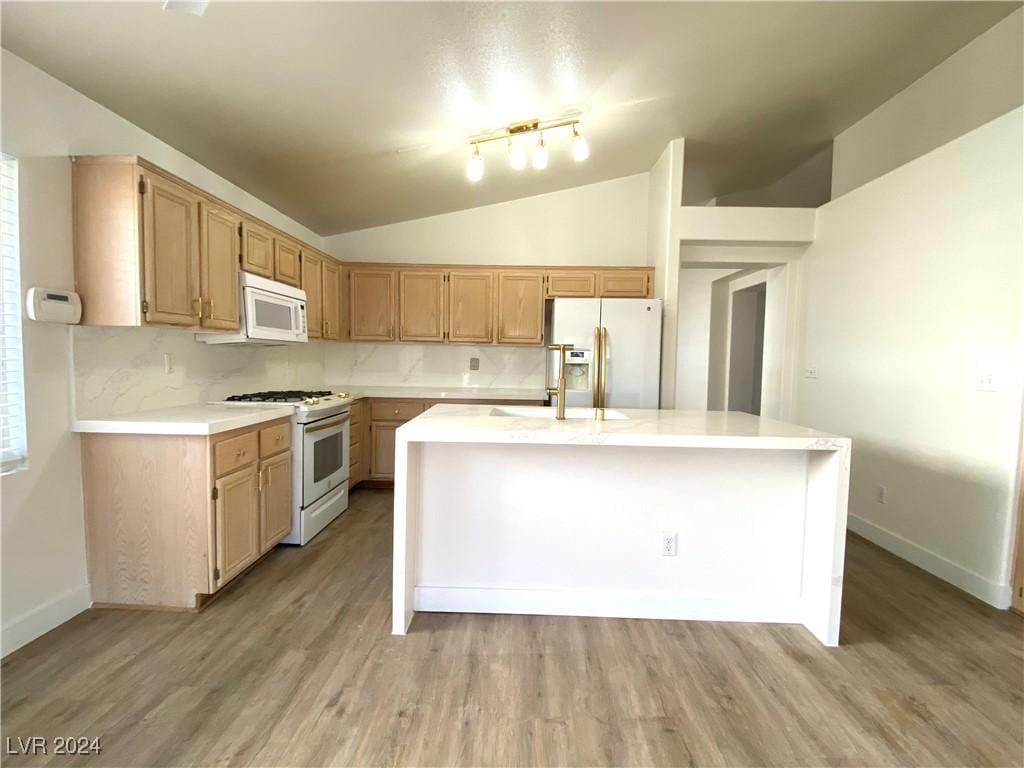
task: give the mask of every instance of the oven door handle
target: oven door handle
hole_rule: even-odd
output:
[[[338,427],[350,421],[350,416],[346,416],[341,419],[324,424],[318,424],[314,426],[307,426],[304,430],[305,433],[311,433],[320,431],[331,428]]]

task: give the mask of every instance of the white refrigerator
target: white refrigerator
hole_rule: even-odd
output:
[[[655,409],[659,408],[662,304],[660,299],[559,298],[549,302],[545,341],[550,344],[572,344],[574,349],[566,353],[566,406],[571,407],[594,407]],[[548,351],[547,380],[549,387],[556,387],[559,369],[558,352]],[[558,398],[551,396],[550,403],[556,406]]]

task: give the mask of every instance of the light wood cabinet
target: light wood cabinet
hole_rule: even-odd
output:
[[[544,287],[543,274],[538,271],[500,271],[498,275],[498,326],[497,343],[504,344],[534,345],[543,343],[544,307]]]
[[[298,287],[301,282],[301,272],[300,255],[301,249],[298,243],[281,237],[274,237],[274,279],[287,284]]]
[[[274,232],[249,219],[244,219],[242,223],[242,261],[241,266],[243,270],[272,279],[274,275]]]
[[[199,198],[184,187],[153,172],[143,172],[142,177],[142,226],[143,236],[144,314],[147,322],[191,327],[198,324],[201,308],[198,223]]]
[[[364,268],[352,266],[349,270],[350,339],[354,340],[377,341],[394,341],[396,337],[395,329],[396,311],[396,270],[384,268]]]
[[[368,402],[365,398],[354,401],[350,410],[350,463],[349,486],[350,490],[355,488],[358,484],[368,479],[371,456],[370,451],[370,422],[368,412]]]
[[[291,452],[287,451],[272,458],[261,461],[259,470],[260,490],[260,553],[266,552],[274,546],[290,532],[292,524],[292,501]]]
[[[597,275],[598,283],[598,296],[605,298],[649,298],[652,289],[651,280],[651,271],[644,269],[636,270],[611,270],[599,271]]]
[[[309,338],[321,338],[323,327],[323,261],[319,256],[309,251],[304,251],[302,255],[302,289],[306,292],[307,334]]]
[[[96,604],[186,608],[198,608],[206,598],[243,572],[291,530],[291,483],[290,421],[286,419],[214,436],[82,434],[83,489],[90,584]]]
[[[257,471],[254,464],[216,480],[215,514],[216,518],[216,555],[217,569],[216,580],[217,586],[226,583],[252,563],[260,555],[259,536],[259,491],[257,483]]]
[[[495,311],[494,306],[495,284],[495,272],[488,270],[451,270],[448,276],[449,342],[485,344],[494,342]]]
[[[395,432],[402,422],[382,422],[374,421],[371,425],[371,434],[372,454],[370,470],[370,480],[391,481],[394,477],[395,453]]]
[[[241,219],[231,211],[205,201],[200,201],[200,289],[204,304],[200,324],[203,328],[234,330],[239,328],[238,284]]]
[[[331,259],[325,257],[322,261],[322,335],[324,339],[337,340],[341,339],[340,305],[341,293],[340,265]]]
[[[597,280],[596,273],[592,271],[574,270],[572,271],[551,271],[547,272],[546,296],[550,298],[561,297],[595,297],[597,293]]]
[[[446,303],[445,299],[446,277],[445,272],[438,270],[401,270],[399,274],[399,340],[404,341],[429,342],[443,342],[445,338],[446,324]]]

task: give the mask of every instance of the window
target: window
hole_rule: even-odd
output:
[[[18,182],[18,166],[16,160],[6,155],[0,155],[0,475],[24,468],[27,463],[26,419],[25,413],[21,318]]]

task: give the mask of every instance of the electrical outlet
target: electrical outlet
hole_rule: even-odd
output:
[[[678,535],[676,532],[662,532],[661,537],[661,555],[664,557],[673,557],[677,556]]]
[[[888,491],[886,486],[880,485],[877,488],[877,502],[880,504],[887,504],[887,499]]]
[[[469,360],[469,371],[478,371],[480,368],[480,361],[478,357],[471,357]]]
[[[818,379],[818,370],[817,366],[809,366],[805,368],[805,378],[810,379]]]
[[[995,392],[997,389],[997,384],[995,375],[990,371],[981,373],[977,376],[975,387],[977,391],[984,392]]]
[[[171,353],[164,353],[163,357],[164,359],[164,364],[165,374],[171,374],[173,371],[173,359]]]

